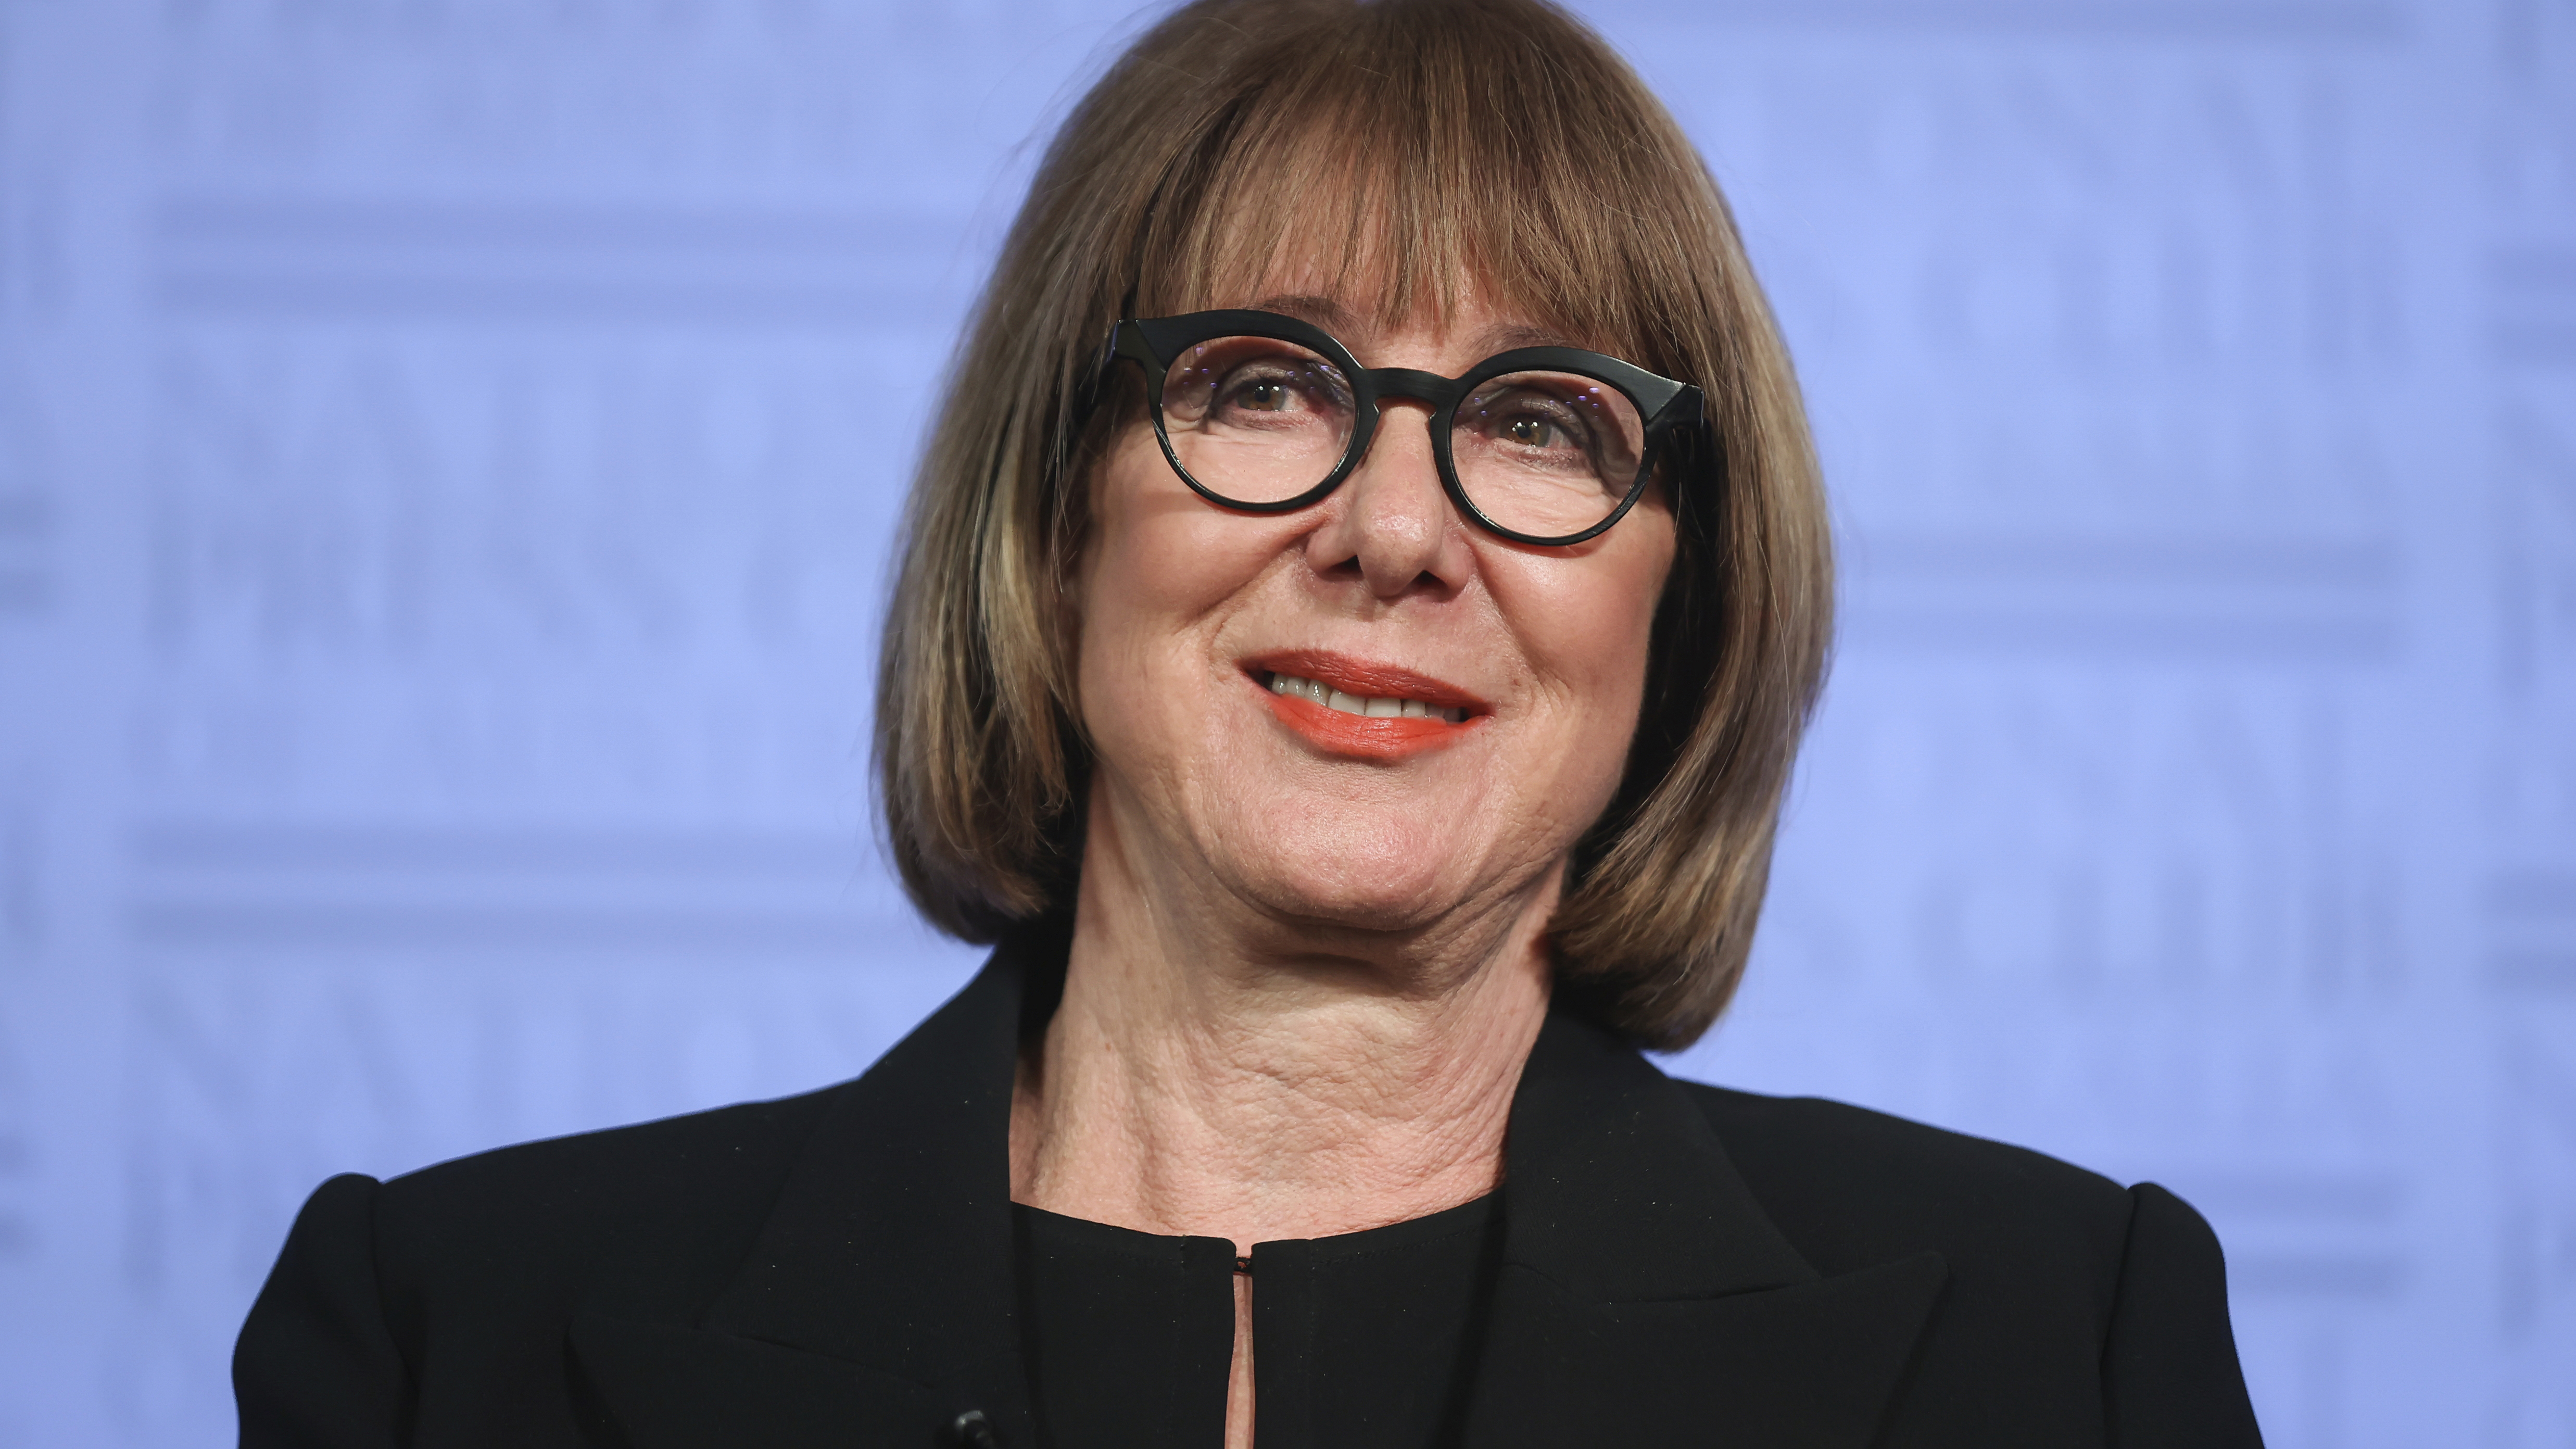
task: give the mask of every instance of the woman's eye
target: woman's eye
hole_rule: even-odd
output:
[[[1551,450],[1583,447],[1582,433],[1570,420],[1544,412],[1523,410],[1503,416],[1496,435],[1500,441],[1516,447],[1534,450]]]
[[[1263,380],[1252,383],[1236,392],[1235,399],[1237,404],[1250,410],[1271,412],[1284,411],[1290,406],[1292,401],[1289,390],[1285,385],[1275,380]]]

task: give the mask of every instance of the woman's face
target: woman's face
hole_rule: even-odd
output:
[[[1675,553],[1674,519],[1658,488],[1606,533],[1572,548],[1532,548],[1499,540],[1460,517],[1443,491],[1430,448],[1427,404],[1389,398],[1368,456],[1327,499],[1289,515],[1230,512],[1200,499],[1172,472],[1143,420],[1116,441],[1093,476],[1093,526],[1079,574],[1081,705],[1096,754],[1093,841],[1104,827],[1149,892],[1185,891],[1290,926],[1412,932],[1510,900],[1548,874],[1612,798],[1640,712],[1652,615]],[[1255,295],[1226,303],[1302,316],[1334,333],[1366,368],[1405,367],[1454,376],[1499,350],[1564,339],[1470,295],[1441,329],[1425,318],[1391,331],[1369,324],[1371,299]],[[1352,715],[1367,699],[1417,701],[1393,719]],[[1313,681],[1325,702],[1278,691],[1284,681]]]

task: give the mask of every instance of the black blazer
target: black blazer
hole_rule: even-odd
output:
[[[1007,944],[967,988],[860,1078],[810,1095],[490,1152],[391,1180],[334,1177],[305,1206],[243,1330],[233,1363],[244,1446],[919,1446],[971,1442],[1037,1449],[1018,1337],[1006,1160],[1007,1112],[1020,1033],[1062,980],[1063,936]],[[2153,1184],[2132,1189],[2036,1154],[1821,1100],[1769,1098],[1675,1081],[1595,1029],[1560,1013],[1544,1026],[1511,1109],[1500,1266],[1467,1409],[1465,1442],[1478,1446],[1670,1445],[2258,1446],[2232,1342],[2218,1242],[2191,1208]]]

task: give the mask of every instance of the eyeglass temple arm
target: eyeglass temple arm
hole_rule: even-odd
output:
[[[1085,418],[1095,409],[1117,363],[1123,359],[1144,362],[1150,350],[1141,346],[1143,339],[1138,335],[1139,347],[1131,348],[1126,339],[1136,330],[1126,312],[1132,309],[1132,291],[1128,305],[1122,308],[1121,319],[1113,324],[1085,374],[1076,381],[1074,418]]]

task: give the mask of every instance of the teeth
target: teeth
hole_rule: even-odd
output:
[[[1439,718],[1451,723],[1462,723],[1467,715],[1463,708],[1433,706],[1418,700],[1377,697],[1358,697],[1330,688],[1319,681],[1273,673],[1269,678],[1269,686],[1274,693],[1303,697],[1336,711],[1359,716],[1378,718]]]

